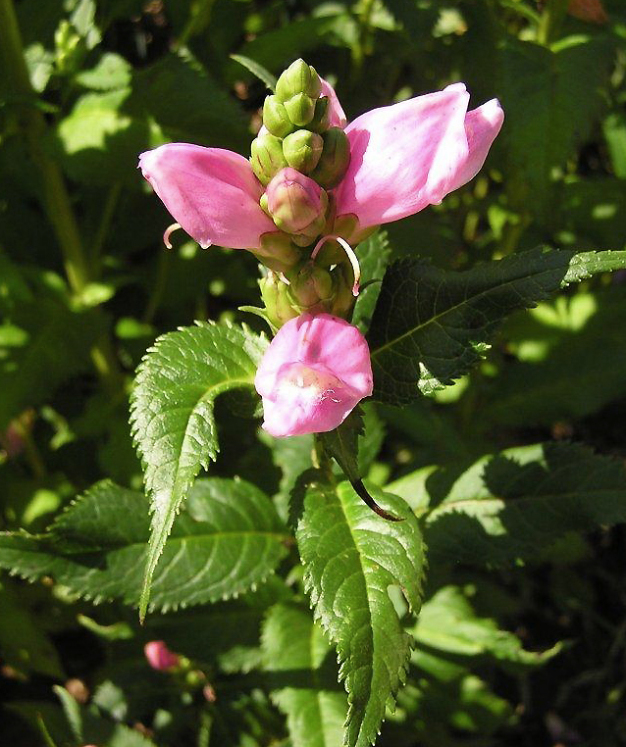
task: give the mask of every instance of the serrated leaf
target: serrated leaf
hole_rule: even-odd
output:
[[[410,653],[411,638],[403,629],[388,592],[389,586],[399,585],[413,611],[419,612],[424,564],[422,540],[416,520],[404,503],[395,496],[373,490],[375,498],[405,520],[395,523],[379,518],[363,503],[348,483],[332,486],[312,481],[302,497],[302,506],[293,509],[298,515],[296,536],[302,561],[305,567],[305,584],[318,619],[337,647],[341,665],[340,674],[348,693],[349,706],[345,742],[350,747],[367,747],[374,742],[384,716],[387,700],[394,697],[403,680]]]
[[[286,716],[290,736],[294,747],[336,747],[341,744],[347,708],[346,697],[337,681],[337,670],[334,653],[321,627],[313,621],[310,611],[294,604],[278,604],[271,608],[263,627],[262,646],[265,671],[269,673],[273,699]]]
[[[532,307],[563,286],[602,271],[623,267],[624,254],[616,252],[575,254],[568,251],[550,251],[539,248],[492,262],[480,264],[464,272],[445,271],[419,259],[407,259],[396,262],[387,271],[368,337],[371,351],[375,385],[374,397],[381,401],[398,405],[409,404],[417,399],[420,393],[427,394],[452,383],[480,360],[485,344],[503,318],[514,310]]]
[[[209,460],[215,460],[218,448],[213,408],[216,397],[224,392],[243,387],[252,387],[256,369],[267,343],[266,339],[253,334],[248,328],[199,322],[197,327],[186,328],[161,336],[150,350],[139,367],[131,400],[131,423],[133,436],[144,467],[146,489],[151,499],[153,515],[144,586],[140,606],[140,616],[144,617],[149,597],[151,579],[178,510],[201,467],[208,468]]]
[[[244,592],[262,582],[276,567],[284,555],[289,538],[269,498],[254,486],[244,481],[212,478],[197,481],[190,493],[186,511],[179,515],[153,579],[151,607],[165,610],[224,599]],[[98,601],[118,598],[129,604],[136,604],[142,589],[146,543],[149,535],[148,502],[142,494],[105,482],[95,486],[58,517],[46,534],[0,533],[0,567],[31,580],[49,575],[78,595]]]
[[[548,443],[506,450],[499,454],[483,457],[463,472],[425,468],[387,486],[406,499],[424,518],[424,530],[430,561],[434,564],[462,562],[482,566],[497,566],[534,559],[553,542],[568,531],[585,532],[607,525],[626,522],[626,476],[623,465],[616,459],[597,455],[584,446],[562,443]]]

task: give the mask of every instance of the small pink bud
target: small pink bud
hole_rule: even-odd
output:
[[[164,641],[159,640],[148,642],[144,647],[144,652],[150,666],[157,671],[169,671],[179,665],[179,656],[169,650]]]
[[[280,437],[330,431],[339,426],[361,399],[372,394],[373,381],[369,349],[366,341],[358,329],[344,320],[326,313],[316,315],[304,314],[285,323],[268,348],[257,371],[255,382],[256,391],[263,397],[264,417],[263,427],[273,436]]]
[[[328,201],[326,193],[315,181],[290,167],[281,170],[268,184],[266,194],[268,210],[277,226],[282,230],[292,234],[309,233],[314,232],[313,237],[323,229]]]

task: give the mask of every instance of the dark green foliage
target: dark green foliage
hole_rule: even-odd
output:
[[[0,742],[19,747],[214,747],[524,747],[540,745],[619,747],[626,742],[624,599],[626,352],[626,125],[625,14],[622,0],[488,0],[384,0],[352,2],[213,0],[0,0]],[[257,259],[245,251],[201,250],[181,232],[171,234],[172,250],[163,249],[163,231],[173,221],[136,170],[138,153],[174,140],[231,149],[247,157],[265,101],[282,70],[300,56],[334,85],[350,121],[365,111],[464,81],[471,94],[470,110],[497,96],[505,111],[505,123],[479,176],[435,206],[378,230],[354,248],[361,265],[361,290],[351,316],[370,344],[377,404],[363,402],[335,432],[276,440],[259,429],[260,404],[252,382],[267,344],[262,320],[236,310],[259,306]],[[152,671],[142,646],[157,639],[182,658],[171,671]],[[17,56],[7,13],[14,5],[23,47]],[[377,504],[399,522],[380,518],[367,506]]]

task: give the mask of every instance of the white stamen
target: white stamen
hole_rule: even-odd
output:
[[[181,229],[181,225],[178,223],[173,223],[166,229],[163,235],[163,240],[164,244],[167,249],[172,249],[173,247],[170,238],[171,234],[175,231]]]
[[[337,241],[343,248],[349,260],[353,270],[354,280],[352,291],[353,296],[357,297],[359,293],[360,278],[361,274],[359,261],[354,251],[348,243],[342,237],[335,235],[328,235],[321,238],[317,243],[311,255],[311,260],[314,260],[322,247],[327,241],[332,240]]]

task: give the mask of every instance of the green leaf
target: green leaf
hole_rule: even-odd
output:
[[[225,599],[255,587],[272,573],[284,555],[289,536],[281,523],[269,498],[251,484],[243,481],[213,478],[197,481],[190,493],[186,511],[177,516],[171,536],[153,578],[151,607],[164,610]],[[95,486],[58,517],[46,534],[0,533],[0,567],[31,580],[48,574],[79,596],[99,601],[118,598],[129,604],[136,604],[142,589],[146,543],[149,534],[148,503],[142,494],[105,482]]]
[[[550,49],[530,42],[521,42],[508,37],[500,52],[499,68],[501,76],[502,103],[507,116],[507,125],[503,133],[507,144],[508,169],[511,174],[509,189],[515,196],[515,204],[524,210],[531,203],[536,214],[547,222],[554,220],[549,192],[555,169],[562,168],[567,159],[575,156],[577,147],[588,138],[599,114],[606,105],[606,96],[603,89],[607,88],[608,72],[613,64],[614,42],[606,36],[578,36],[564,39]]]
[[[414,629],[413,634],[420,650],[429,649],[446,654],[461,657],[486,657],[493,658],[507,668],[520,669],[540,666],[562,650],[559,644],[543,652],[531,652],[524,649],[519,638],[509,631],[499,629],[495,620],[477,616],[470,603],[459,587],[445,586],[423,605],[419,619]]]
[[[197,327],[185,328],[162,336],[149,351],[138,370],[131,402],[131,423],[133,436],[144,467],[146,487],[152,503],[152,526],[139,616],[144,617],[147,608],[152,577],[177,512],[201,467],[208,469],[209,460],[215,460],[218,448],[213,409],[216,397],[224,392],[244,387],[252,387],[256,369],[267,343],[265,338],[253,334],[248,328],[199,322]]]
[[[305,567],[305,586],[311,597],[316,616],[337,647],[341,665],[340,674],[348,693],[349,710],[346,728],[346,744],[350,747],[365,747],[373,743],[385,714],[385,703],[395,695],[404,678],[411,647],[411,638],[403,629],[389,594],[389,586],[400,586],[413,612],[419,612],[424,566],[423,547],[417,521],[397,497],[375,490],[374,497],[405,520],[398,522],[389,522],[375,515],[361,500],[347,482],[334,487],[312,481],[302,497],[302,506],[294,509],[298,515],[296,536],[302,561]]]
[[[379,231],[358,245],[356,252],[361,269],[361,291],[356,301],[351,321],[365,334],[369,326],[381,289],[381,284],[391,256],[391,249],[386,231]]]
[[[334,653],[321,627],[313,621],[310,611],[293,604],[279,604],[271,608],[263,628],[262,645],[265,671],[269,673],[273,700],[286,716],[290,736],[294,747],[336,747],[341,744],[347,709],[346,697],[337,682],[337,670]]]
[[[59,301],[44,297],[32,304],[21,304],[11,315],[13,325],[0,325],[0,430],[4,429],[10,420],[26,408],[39,405],[52,395],[58,386],[73,376],[90,368],[89,350],[104,330],[103,318],[92,311],[80,313],[72,311]],[[2,329],[11,330],[10,340],[6,335],[2,340]],[[21,331],[22,335],[18,340],[15,333]]]
[[[276,87],[277,78],[264,67],[251,58],[241,55],[231,53],[230,58],[240,64],[265,84],[268,89],[274,92]]]
[[[429,548],[429,558],[432,564],[467,563],[482,566],[499,566],[515,562],[532,561],[554,541],[569,531],[586,532],[607,525],[626,522],[626,476],[619,460],[597,455],[583,446],[563,443],[548,443],[511,449],[481,458],[466,470],[422,469],[389,485],[388,489],[405,498],[424,519],[425,540]]]
[[[623,267],[626,256],[623,252],[606,252],[577,254],[567,251],[549,251],[541,248],[477,266],[463,272],[441,270],[420,259],[407,259],[396,262],[387,271],[368,337],[372,356],[376,399],[396,405],[409,404],[417,399],[420,393],[429,394],[452,383],[479,361],[489,339],[502,319],[514,310],[532,307],[566,284],[580,280],[597,272]]]
[[[494,423],[512,426],[552,425],[556,422],[589,415],[626,395],[626,331],[622,323],[626,313],[626,290],[622,284],[600,289],[599,293],[580,293],[569,298],[559,297],[551,304],[542,304],[521,318],[513,317],[503,331],[508,350],[517,356],[517,360],[509,358],[503,362],[500,375],[488,382],[484,392],[484,406],[480,409],[483,425]]]

